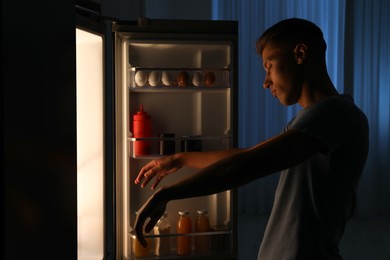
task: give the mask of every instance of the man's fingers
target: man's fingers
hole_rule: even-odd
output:
[[[136,183],[134,184],[138,184],[142,182],[142,178],[143,179],[153,174],[154,170],[156,169],[155,164],[151,163],[150,163],[146,165],[141,169],[141,170],[134,182]]]
[[[138,239],[140,243],[143,247],[147,247],[147,243],[143,235],[143,233],[141,230],[140,232],[136,231],[136,239]]]
[[[141,171],[139,175],[137,177],[135,181],[135,184],[140,184],[142,181],[141,187],[145,187],[148,184],[155,174],[154,172],[157,171],[153,168],[146,171],[146,170]]]
[[[155,179],[155,181],[151,188],[153,190],[156,188],[163,178],[164,177],[166,176],[164,175],[157,175]]]
[[[147,243],[144,237],[143,232],[143,225],[139,224],[143,221],[140,222],[140,221],[137,216],[135,223],[135,232],[136,238],[144,248],[145,247],[147,246]]]

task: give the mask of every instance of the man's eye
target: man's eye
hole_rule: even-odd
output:
[[[267,72],[271,69],[272,65],[273,64],[269,64],[265,66],[264,67],[265,72]]]

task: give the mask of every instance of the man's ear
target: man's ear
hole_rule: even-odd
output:
[[[306,45],[302,43],[300,43],[296,45],[294,49],[294,56],[297,64],[303,64],[303,63],[306,59],[307,58],[308,50]]]

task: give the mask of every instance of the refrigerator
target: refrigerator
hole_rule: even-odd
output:
[[[80,259],[237,259],[237,191],[231,190],[212,195],[168,202],[166,213],[170,228],[168,233],[152,232],[146,235],[149,247],[140,253],[132,230],[137,211],[153,192],[149,186],[142,188],[133,182],[143,166],[152,160],[174,153],[188,151],[206,151],[226,149],[237,147],[237,128],[238,58],[237,49],[238,26],[236,21],[172,20],[159,20],[140,18],[136,21],[119,21],[77,15],[76,41],[77,57],[77,117],[78,185],[78,255]],[[164,178],[159,186],[196,174],[196,170],[184,167],[177,172]],[[190,233],[179,234],[177,228],[179,212],[187,211],[192,225]],[[208,231],[196,232],[196,220],[199,212],[207,212],[209,223]],[[177,255],[178,241],[182,236],[190,239],[190,252],[183,255]],[[140,136],[135,124],[141,110],[147,123]],[[168,252],[160,253],[156,250],[163,241],[168,244]],[[207,244],[206,249],[201,252],[197,249],[200,240]]]

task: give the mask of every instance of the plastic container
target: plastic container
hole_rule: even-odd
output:
[[[136,138],[144,138],[151,137],[152,133],[151,120],[151,116],[145,111],[144,110],[143,105],[140,105],[140,110],[136,112],[137,113],[133,115],[133,137]],[[142,140],[143,141],[135,141],[134,144],[134,151],[133,151],[136,156],[143,155],[150,155],[151,151],[151,142]]]
[[[195,231],[198,232],[210,232],[211,230],[209,219],[207,214],[207,210],[203,209],[204,210],[198,210],[197,213],[198,213],[197,217],[195,221]],[[195,252],[200,255],[210,254],[210,236],[208,235],[198,235],[200,236],[195,236]]]
[[[157,237],[155,240],[155,255],[160,256],[169,255],[171,251],[171,244],[170,242],[171,238],[169,237]],[[170,234],[170,231],[171,227],[169,221],[167,217],[167,213],[165,212],[154,228],[154,234],[157,235],[163,235]]]
[[[146,248],[142,246],[140,242],[136,238],[132,238],[132,250],[133,256],[138,257],[142,257],[151,255],[152,249],[152,241],[150,238],[146,238],[147,244]]]
[[[198,135],[182,135],[181,138],[182,138],[181,143],[181,152],[200,151],[202,151],[202,140],[199,138],[202,136]]]
[[[180,214],[179,221],[178,219],[176,230],[178,234],[187,234],[192,232],[192,228],[191,219],[189,216],[189,211],[185,210],[186,211],[179,211],[179,216]],[[178,236],[177,239],[176,251],[177,255],[183,256],[191,254],[192,246],[191,242],[192,244],[191,236]]]
[[[160,132],[159,137],[162,138],[159,143],[159,154],[162,155],[167,155],[174,154],[175,152],[175,140],[173,139],[174,140],[170,140],[175,137],[175,134],[173,133],[161,133]],[[172,138],[168,140],[164,140],[164,138]]]

